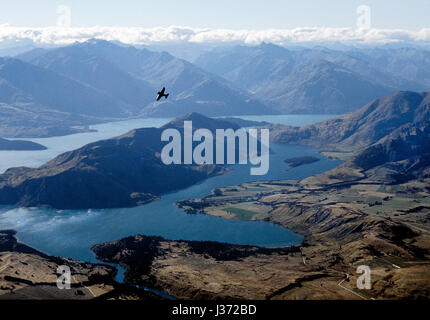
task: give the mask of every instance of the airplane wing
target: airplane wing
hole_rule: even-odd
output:
[[[157,101],[159,101],[164,95],[165,97],[165,87],[163,87],[161,91],[156,94],[158,94],[156,100]]]

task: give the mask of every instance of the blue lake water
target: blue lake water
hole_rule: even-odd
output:
[[[240,118],[245,120],[260,121],[265,121],[270,123],[286,125],[297,126],[298,127],[314,123],[332,118],[337,115],[268,115],[264,116],[256,115],[251,116],[240,116]]]
[[[65,152],[79,148],[89,143],[121,135],[132,129],[147,127],[160,127],[172,119],[165,118],[154,118],[150,119],[137,119],[100,124],[89,127],[98,131],[92,132],[82,133],[64,136],[45,138],[21,139],[10,139],[13,140],[28,140],[39,143],[47,147],[47,150],[35,151],[0,151],[0,174],[9,168],[18,166],[37,167]]]
[[[251,176],[249,165],[235,165],[229,174],[213,177],[191,187],[164,195],[160,201],[156,201],[143,206],[131,208],[88,210],[57,210],[37,208],[22,208],[6,206],[0,206],[0,229],[14,229],[18,231],[18,238],[25,243],[49,254],[89,261],[95,261],[95,257],[90,250],[91,246],[98,243],[115,240],[128,236],[137,234],[162,236],[168,239],[199,240],[219,241],[237,244],[247,244],[271,247],[285,246],[300,243],[300,236],[280,226],[264,222],[254,222],[234,221],[206,215],[188,215],[175,206],[176,201],[209,195],[214,188],[223,186],[234,185],[249,181],[291,179],[301,179],[336,167],[341,162],[324,159],[314,148],[291,145],[272,144],[270,149],[274,152],[270,156],[270,170],[265,176]],[[31,140],[41,143],[50,149],[43,151],[0,152],[0,159],[3,170],[9,167],[25,165],[34,167],[42,164],[60,153],[80,147],[87,143],[119,135],[137,127],[160,126],[168,121],[168,119],[143,119],[118,122],[93,126],[99,132],[77,134],[64,137],[57,137]],[[322,159],[318,162],[290,169],[283,161],[287,158],[311,154]],[[311,116],[307,115],[288,120],[279,116],[270,120],[287,122],[310,123],[318,121],[327,116]],[[259,116],[258,120],[267,120],[272,116],[264,117]]]

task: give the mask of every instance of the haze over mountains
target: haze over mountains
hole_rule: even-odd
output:
[[[357,109],[374,98],[386,95],[401,90],[425,91],[430,89],[430,51],[413,48],[387,49],[377,48],[339,51],[320,47],[309,49],[304,48],[288,49],[276,45],[263,43],[259,46],[252,47],[244,46],[216,49],[200,56],[195,62],[198,66],[215,73],[231,81],[239,87],[249,89],[256,97],[282,113],[323,114],[342,114]]]
[[[14,58],[0,58],[0,136],[44,136],[52,133],[56,135],[69,134],[79,130],[71,127],[81,125],[90,122],[96,122],[96,115],[104,115],[105,120],[113,111],[113,107],[108,97],[90,87],[46,69],[35,66]]]
[[[219,47],[203,53],[192,63],[177,58],[166,52],[157,52],[102,40],[93,39],[85,42],[52,49],[37,48],[12,58],[0,58],[0,137],[43,137],[87,131],[90,124],[134,117],[172,117],[181,116],[189,112],[198,112],[208,116],[252,115],[265,114],[342,114],[356,110],[373,99],[401,90],[425,91],[430,90],[430,52],[423,49],[413,48],[379,48],[334,50],[321,47],[288,49],[271,44],[264,43],[258,46]],[[170,94],[169,99],[155,102],[155,94],[164,85]]]
[[[158,53],[132,47],[120,46],[103,40],[92,40],[85,42],[50,50],[46,49],[36,49],[14,58],[0,58],[0,136],[17,137],[29,137],[67,134],[86,130],[86,125],[94,123],[140,116],[177,116],[192,111],[197,111],[211,116],[250,114],[271,114],[276,113],[259,102],[251,99],[249,94],[235,87],[223,79],[204,71],[188,62],[176,58],[165,52]],[[169,100],[154,103],[156,92],[165,85],[170,93]]]
[[[126,106],[126,110],[134,115],[171,116],[182,115],[187,112],[198,111],[211,115],[251,114],[274,113],[257,101],[250,101],[248,95],[225,81],[199,68],[184,60],[178,59],[165,52],[154,52],[144,49],[138,49],[128,46],[122,46],[106,41],[96,39],[48,51],[38,50],[17,57],[30,63],[56,72],[95,88],[122,102]],[[154,102],[154,94],[164,85],[171,94],[169,100],[158,103]]]

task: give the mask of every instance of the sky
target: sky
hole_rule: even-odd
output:
[[[168,0],[158,1],[136,0],[37,0],[0,0],[0,49],[4,48],[35,45],[40,46],[63,45],[95,38],[137,45],[147,45],[157,43],[235,43],[258,44],[264,41],[281,45],[338,43],[353,44],[413,44],[430,47],[430,23],[428,17],[430,6],[430,0],[233,0]]]
[[[0,25],[5,24],[20,27],[44,27],[56,25],[58,17],[57,10],[59,5],[65,5],[70,8],[71,16],[71,27],[109,26],[140,27],[149,28],[153,27],[184,26],[195,28],[240,29],[290,29],[300,27],[345,27],[352,28],[356,26],[357,15],[356,10],[359,5],[366,5],[370,7],[371,13],[372,28],[383,29],[396,29],[417,30],[430,27],[428,16],[430,12],[430,0],[367,0],[328,0],[324,1],[308,0],[218,0],[214,1],[200,0],[165,0],[161,1],[131,0],[114,1],[104,0],[15,0],[9,1],[1,0],[0,5]]]

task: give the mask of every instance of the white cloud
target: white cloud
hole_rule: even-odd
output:
[[[425,28],[418,31],[412,31],[397,29],[373,29],[363,30],[348,28],[319,28],[315,27],[287,29],[245,30],[211,29],[175,26],[150,28],[130,27],[109,27],[103,26],[66,28],[62,27],[48,27],[38,28],[16,27],[8,25],[0,25],[0,45],[24,43],[28,41],[41,45],[68,44],[77,41],[85,41],[91,38],[98,38],[108,40],[116,40],[129,44],[147,44],[169,42],[220,43],[235,43],[258,44],[264,41],[284,45],[290,43],[323,42],[348,42],[378,44],[384,43],[403,42],[430,43],[430,28]]]

